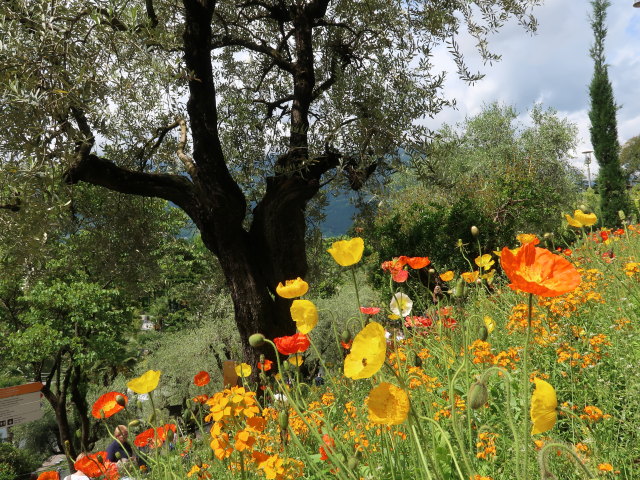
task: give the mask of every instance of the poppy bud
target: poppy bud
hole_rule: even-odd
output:
[[[154,424],[156,420],[156,416],[155,411],[148,417],[147,422],[152,425]]]
[[[345,343],[349,343],[351,340],[351,334],[348,329],[346,329],[342,331],[341,336],[341,341]]]
[[[119,405],[123,407],[126,407],[126,402],[125,398],[121,395],[116,395],[115,400],[115,402]]]
[[[288,428],[289,416],[289,412],[285,410],[286,411],[281,411],[278,416],[278,424],[281,430],[285,430]]]
[[[414,353],[414,366],[417,367],[422,367],[422,363],[423,364],[422,360],[418,355]]]
[[[476,227],[475,225],[471,227],[471,234],[476,238],[478,237],[480,232],[479,231],[478,227]]]
[[[136,408],[141,409],[142,409],[143,405],[142,401],[138,399],[136,402]]]
[[[488,337],[488,329],[485,325],[481,325],[478,331],[478,338],[482,341],[486,341]]]
[[[460,277],[457,282],[453,293],[454,297],[459,298],[460,298],[464,297],[466,289],[466,283],[462,277]]]
[[[140,420],[136,419],[133,420],[128,423],[129,428],[134,428],[139,426],[140,424]]]
[[[430,276],[434,276],[436,274],[436,270],[434,268],[430,268],[428,271],[428,272]]]
[[[104,457],[103,459],[102,455],[98,454],[96,457],[96,458],[99,464],[100,463],[104,463]]]
[[[75,437],[80,440],[82,433],[80,429],[76,429],[75,433]]]
[[[621,221],[627,220],[626,219],[626,215],[624,211],[623,210],[619,210],[618,212],[618,216]]]
[[[70,449],[70,444],[69,440],[65,440],[64,443],[64,448],[67,453],[67,455]]]
[[[544,232],[543,238],[547,240],[553,238],[554,234],[550,232],[546,232],[545,234]]]
[[[480,408],[485,405],[488,399],[488,391],[485,382],[477,381],[471,385],[468,394],[468,404],[471,409],[476,410]]]
[[[166,437],[168,442],[172,442],[174,438],[174,434],[173,430],[169,429],[166,434]]]
[[[348,468],[351,470],[353,470],[357,468],[359,462],[357,458],[353,457],[349,457],[347,463]]]
[[[121,453],[119,452],[115,452],[115,456],[116,460],[120,460],[122,457]]]
[[[259,333],[255,333],[249,337],[249,343],[252,347],[257,348],[262,347],[265,343],[265,338],[263,334]]]

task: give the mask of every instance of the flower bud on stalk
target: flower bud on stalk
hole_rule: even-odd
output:
[[[141,422],[137,419],[133,419],[135,420],[130,421],[128,425],[129,428],[134,428],[139,426]]]
[[[341,341],[345,343],[349,343],[351,340],[352,339],[351,334],[348,329],[346,329],[342,331],[341,336]]]
[[[263,334],[259,333],[255,333],[249,337],[249,343],[252,347],[257,348],[262,347],[265,343],[265,338]]]
[[[123,395],[116,395],[115,400],[116,403],[122,407],[126,407],[126,401]]]
[[[488,337],[488,332],[489,334],[487,327],[484,325],[482,325],[479,329],[478,334],[478,338],[483,341],[486,341]]]
[[[469,390],[468,395],[468,404],[471,409],[476,410],[480,408],[485,405],[488,399],[488,393],[487,386],[484,382],[479,380],[472,384]]]
[[[278,424],[281,430],[287,430],[288,426],[289,418],[289,412],[285,410],[279,413],[278,418]]]
[[[471,232],[474,238],[476,238],[478,237],[480,232],[477,226],[475,226],[475,225],[471,227]]]

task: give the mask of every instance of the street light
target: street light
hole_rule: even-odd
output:
[[[590,173],[591,156],[592,150],[588,150],[582,152],[585,156],[584,162],[587,169],[588,181],[588,188],[592,188],[591,181],[591,171]],[[636,3],[640,4],[640,1]]]

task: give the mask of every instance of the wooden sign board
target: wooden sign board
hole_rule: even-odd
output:
[[[37,382],[27,384],[0,389],[0,428],[6,428],[36,420],[42,417],[43,414],[40,401],[41,397],[40,391],[43,383]]]

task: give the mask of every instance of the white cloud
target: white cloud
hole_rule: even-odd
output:
[[[535,36],[528,35],[514,22],[489,39],[489,47],[495,53],[502,55],[502,61],[493,65],[483,66],[469,41],[459,41],[472,71],[479,68],[486,74],[485,78],[471,87],[455,77],[455,68],[444,47],[436,50],[433,61],[436,69],[450,71],[445,94],[457,99],[457,110],[448,109],[426,123],[430,127],[436,129],[443,123],[454,124],[478,113],[484,104],[497,101],[514,106],[519,112],[526,112],[535,102],[540,101],[547,107],[552,107],[579,126],[579,142],[573,163],[583,166],[582,151],[591,150],[588,113],[590,106],[588,88],[593,70],[593,62],[589,56],[589,49],[593,42],[593,35],[589,21],[592,8],[589,2],[582,0],[548,0],[534,12],[539,22],[538,32]],[[632,0],[615,0],[607,11],[607,34],[605,52],[616,103],[622,107],[618,112],[618,131],[621,144],[640,133],[640,9],[632,7]]]

